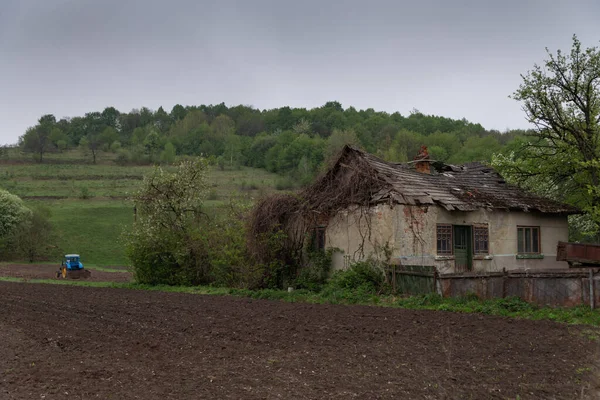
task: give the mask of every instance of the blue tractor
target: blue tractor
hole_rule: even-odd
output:
[[[85,270],[82,263],[80,261],[80,256],[77,254],[69,254],[65,255],[60,268],[57,272],[57,278],[68,279],[85,279],[90,277],[92,273],[88,270]]]

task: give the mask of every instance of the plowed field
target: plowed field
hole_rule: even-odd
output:
[[[598,345],[588,339],[581,328],[540,321],[525,321],[475,315],[369,307],[298,304],[238,298],[100,288],[0,282],[0,399],[160,399],[437,399],[442,398],[491,399],[575,399],[588,392]]]
[[[41,264],[0,264],[0,276],[5,277],[11,277],[27,279],[56,279],[56,273],[59,267],[60,263],[55,265]],[[110,267],[110,269],[116,271],[118,270],[123,272],[109,272],[98,270],[93,267],[87,268],[91,273],[91,277],[85,280],[99,282],[128,282],[132,280],[132,274],[123,267]]]

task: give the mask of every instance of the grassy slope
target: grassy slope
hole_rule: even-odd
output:
[[[73,252],[81,254],[83,262],[92,265],[126,265],[127,261],[120,240],[121,232],[133,222],[133,206],[126,198],[141,185],[143,176],[152,170],[153,166],[118,166],[110,161],[110,155],[105,155],[97,165],[82,164],[82,155],[76,151],[49,155],[46,164],[32,163],[29,157],[18,159],[15,153],[8,162],[0,163],[0,187],[24,198],[29,206],[41,205],[50,209],[52,214],[51,220],[57,231],[56,245],[64,252]],[[209,200],[204,204],[211,210],[224,204],[231,198],[251,200],[266,193],[272,192],[278,177],[263,170],[244,168],[238,170],[212,170],[209,176]]]
[[[51,221],[57,229],[59,241],[58,245],[66,253],[79,253],[86,264],[102,265],[126,265],[126,260],[123,247],[120,241],[121,232],[133,223],[133,210],[130,203],[123,201],[74,201],[66,200],[51,203],[52,217]]]

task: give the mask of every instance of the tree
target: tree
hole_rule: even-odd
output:
[[[136,278],[140,283],[193,284],[205,283],[209,280],[207,268],[206,250],[199,239],[202,231],[202,221],[204,217],[202,210],[203,202],[207,189],[207,163],[203,158],[181,163],[175,172],[168,172],[159,167],[155,167],[154,172],[145,178],[142,187],[133,197],[137,212],[137,218],[131,231],[125,234],[127,254],[132,263]]]
[[[559,50],[554,54],[547,50],[548,58],[541,66],[536,64],[526,75],[522,75],[522,82],[511,98],[521,102],[527,119],[536,128],[526,134],[525,139],[521,141],[521,148],[494,159],[494,163],[508,177],[530,188],[549,192],[557,198],[571,203],[591,213],[596,222],[600,222],[600,211],[597,207],[600,202],[600,193],[598,189],[600,182],[600,51],[595,47],[583,49],[577,37],[573,35],[573,43],[570,53],[565,54]]]
[[[461,150],[449,157],[449,161],[452,163],[459,164],[465,163],[471,161],[476,161],[489,162],[494,154],[501,150],[501,145],[495,137],[491,136],[482,137],[474,136],[466,140]]]
[[[24,135],[19,138],[20,144],[24,151],[34,152],[39,154],[39,162],[43,162],[43,155],[48,149],[52,147],[51,134],[56,122],[55,116],[48,114],[40,118],[37,125],[28,129]]]
[[[229,160],[230,167],[233,167],[233,162],[235,158],[236,162],[239,159],[242,145],[240,136],[232,134],[230,134],[225,137],[225,155],[224,153],[225,158]]]
[[[162,163],[169,164],[174,163],[176,155],[176,151],[175,147],[171,142],[167,142],[165,145],[160,157]]]
[[[58,127],[54,127],[51,131],[50,136],[49,138],[52,143],[53,146],[57,147],[61,152],[65,149],[68,138],[66,134],[59,128]]]
[[[357,147],[361,147],[361,143],[356,134],[353,130],[344,130],[334,129],[332,134],[327,140],[325,152],[325,158],[328,159],[338,154],[345,145],[349,145]]]
[[[186,115],[187,113],[186,109],[181,105],[180,104],[176,104],[172,109],[170,115],[173,120],[176,121],[182,120]]]
[[[155,131],[151,130],[149,134],[145,138],[143,143],[145,150],[148,155],[151,162],[155,161],[157,155],[160,150],[161,146],[160,138],[159,134]]]
[[[87,135],[80,140],[80,146],[85,150],[89,150],[92,155],[93,164],[96,164],[97,154],[101,149],[102,143],[101,134],[91,134]]]
[[[164,110],[162,106],[157,109],[154,115],[154,126],[158,129],[161,134],[167,133],[170,127],[172,120],[169,114]]]
[[[12,194],[5,190],[0,189],[0,238],[4,237],[7,235],[24,220],[31,215],[31,210],[25,206],[22,200],[17,196]]]
[[[53,229],[49,219],[51,215],[49,209],[41,207],[33,209],[11,233],[7,240],[11,254],[21,260],[24,256],[30,262],[42,259],[46,257],[52,253],[52,248],[56,252],[56,247],[51,244]]]
[[[120,120],[119,122],[120,112],[116,108],[112,107],[106,107],[101,113],[103,125],[117,129],[120,127]]]
[[[224,138],[230,134],[234,134],[235,130],[235,123],[229,116],[225,115],[221,115],[216,117],[211,124],[211,128],[215,134],[219,138]]]
[[[107,126],[100,134],[98,138],[101,144],[102,150],[107,151],[112,150],[111,147],[112,144],[118,141],[119,136],[116,130],[112,126]]]

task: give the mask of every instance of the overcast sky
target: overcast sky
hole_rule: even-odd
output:
[[[573,33],[578,35],[585,48],[600,44],[600,2],[596,0],[569,1],[549,0],[492,1],[478,0],[361,0],[261,0],[0,0],[0,143],[14,143],[42,114],[51,113],[57,117],[76,116],[112,105],[124,113],[144,105],[154,110],[162,105],[168,112],[174,104],[192,105],[225,103],[229,105],[245,104],[264,109],[286,106],[313,108],[335,99],[345,107],[370,108],[407,115],[411,110],[479,122],[488,130],[527,127],[519,103],[507,98],[520,84],[520,75],[545,59],[545,48],[569,50]]]

